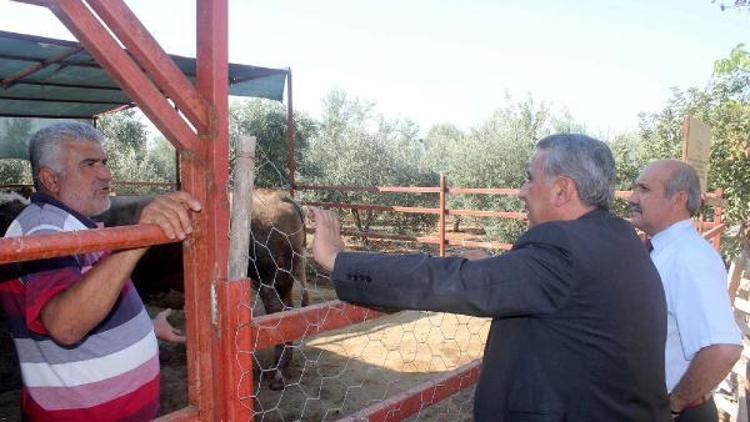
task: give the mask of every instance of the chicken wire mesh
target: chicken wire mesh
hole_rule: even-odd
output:
[[[253,399],[252,415],[256,421],[337,420],[429,381],[439,375],[481,358],[490,320],[443,313],[416,311],[404,311],[314,335],[305,335],[290,343],[258,350],[239,350],[237,355],[252,356],[252,368],[244,367],[242,377],[244,382],[253,371],[252,391],[243,391],[245,399]],[[284,213],[268,211],[280,205],[291,215],[300,212],[289,208],[288,198],[276,192],[270,195],[265,190],[258,190],[253,211],[253,230],[248,258],[250,273],[256,287],[244,297],[242,305],[253,320],[273,312],[290,310],[304,303],[318,304],[337,299],[330,276],[318,270],[309,255],[309,248],[312,238],[304,236],[304,224],[290,225],[288,221],[280,223]],[[438,404],[419,411],[412,420],[470,420],[473,390],[469,391]],[[316,332],[315,321],[309,321],[303,332]],[[270,329],[283,333],[283,321]],[[263,220],[270,225],[264,228],[255,220]],[[344,312],[338,308],[329,312]]]

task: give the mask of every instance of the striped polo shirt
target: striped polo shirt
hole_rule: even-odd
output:
[[[90,332],[76,344],[67,346],[56,343],[50,336],[41,321],[41,310],[57,294],[80,280],[84,274],[110,253],[106,252],[94,252],[85,254],[35,261],[21,264],[21,277],[0,284],[0,297],[19,357],[23,382],[22,410],[26,418],[33,420],[107,421],[114,420],[151,420],[159,413],[159,375],[158,346],[152,323],[132,282],[128,280],[109,314]],[[6,237],[84,230],[97,227],[94,222],[47,195],[36,192],[31,202],[11,224],[6,233]]]

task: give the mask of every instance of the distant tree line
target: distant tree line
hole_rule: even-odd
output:
[[[295,156],[298,184],[373,186],[379,185],[438,186],[440,173],[447,174],[450,185],[465,187],[519,187],[524,183],[526,163],[538,139],[553,133],[587,133],[609,143],[617,161],[617,189],[628,190],[643,165],[655,159],[681,158],[682,122],[685,114],[691,114],[713,127],[713,141],[707,189],[723,188],[728,201],[727,222],[735,226],[750,219],[750,56],[743,45],[738,45],[729,56],[716,62],[714,73],[705,87],[674,91],[661,112],[639,115],[640,122],[637,130],[606,137],[593,133],[569,115],[529,96],[522,99],[506,98],[506,104],[476,126],[463,131],[451,123],[436,124],[423,133],[412,120],[386,117],[377,111],[375,104],[364,99],[350,97],[342,89],[333,89],[322,99],[322,114],[318,120],[303,111],[295,111]],[[112,141],[108,148],[111,167],[116,180],[174,181],[175,176],[175,153],[170,144],[161,137],[149,139],[147,126],[136,111],[131,110],[101,117],[97,124]],[[230,146],[235,144],[240,135],[253,135],[257,137],[256,180],[257,186],[289,189],[287,158],[287,120],[284,105],[266,100],[234,100],[230,107]],[[411,195],[388,193],[335,192],[312,191],[300,193],[304,198],[336,202],[435,207],[438,197],[433,194]],[[348,215],[358,228],[365,231],[377,225],[387,225],[400,232],[411,233],[434,226],[437,217],[433,215],[378,213],[353,210]],[[458,219],[451,221],[458,231],[465,223],[483,228],[489,240],[511,242],[524,227],[522,222],[480,218]],[[515,198],[483,195],[451,195],[448,207],[491,210],[522,210],[522,203]],[[0,175],[7,184],[30,179],[29,171],[17,162],[0,161]],[[16,136],[28,136],[31,128],[19,123],[10,126]],[[621,201],[615,209],[624,214],[625,206]],[[726,252],[732,254],[733,246],[729,241]]]

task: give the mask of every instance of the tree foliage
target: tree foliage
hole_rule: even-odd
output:
[[[729,58],[716,61],[715,73],[705,88],[675,89],[663,110],[657,113],[641,116],[640,131],[641,136],[638,162],[643,163],[656,159],[681,158],[682,144],[682,123],[685,115],[694,115],[712,128],[712,142],[708,178],[708,191],[722,188],[728,203],[726,217],[727,224],[735,225],[747,222],[750,217],[750,58],[744,46],[740,45],[731,51]]]
[[[98,126],[107,139],[106,147],[109,167],[115,181],[175,182],[176,177],[174,148],[165,138],[161,137],[150,140],[148,127],[134,108],[116,113],[111,113],[101,117],[98,121]],[[123,187],[116,187],[118,192],[136,194],[157,193],[165,189],[145,187]]]
[[[529,95],[525,100],[515,101],[511,97],[506,98],[508,105],[498,110],[467,134],[450,125],[442,125],[431,128],[425,140],[428,161],[436,170],[447,175],[449,184],[456,187],[505,187],[520,188],[525,179],[526,165],[537,141],[543,137],[556,132],[567,132],[582,128],[566,114],[555,113],[548,104],[535,102]],[[451,195],[449,199],[449,207],[455,209],[474,209],[498,211],[521,211],[523,207],[521,201],[514,197],[490,195]],[[469,219],[472,223],[481,225],[492,240],[510,242],[527,226],[524,222],[502,220],[488,219]],[[458,230],[463,219],[454,218],[454,230]]]
[[[370,186],[438,186],[440,173],[445,174],[452,187],[520,187],[524,182],[526,164],[537,140],[552,133],[587,133],[586,129],[567,113],[554,110],[550,105],[528,97],[519,101],[507,96],[505,105],[479,124],[465,131],[449,123],[432,126],[421,139],[418,125],[407,119],[385,117],[377,111],[374,103],[365,99],[349,97],[342,89],[333,89],[322,99],[323,111],[320,119],[313,119],[303,112],[295,112],[295,157],[299,184]],[[704,88],[675,89],[661,111],[641,115],[637,131],[614,135],[608,140],[617,164],[617,189],[628,190],[644,164],[656,159],[682,158],[682,121],[687,114],[697,117],[713,128],[713,141],[708,182],[709,191],[721,186],[728,200],[727,219],[730,224],[745,222],[750,218],[750,55],[741,43],[725,58],[716,61],[712,78]],[[173,147],[162,137],[150,140],[148,128],[137,111],[129,110],[100,118],[99,126],[111,141],[108,146],[109,161],[115,180],[173,181],[175,177],[175,156]],[[243,135],[256,135],[256,185],[263,187],[289,189],[287,146],[288,123],[285,106],[265,99],[234,102],[230,108],[230,164],[233,163],[236,140]],[[305,198],[332,202],[411,206],[436,208],[438,196],[431,194],[365,193],[334,191],[304,192]],[[401,232],[412,232],[427,227],[434,228],[436,215],[363,212],[353,210],[350,217],[361,230],[368,230],[374,225],[388,225]],[[523,205],[517,198],[485,195],[450,195],[448,205],[450,209],[521,210]],[[483,227],[492,241],[512,241],[525,226],[523,222],[488,219],[456,220],[452,220],[456,229],[464,221]],[[0,161],[0,175],[6,183],[30,182],[28,165],[23,162]],[[30,122],[20,121],[5,127],[6,136],[26,138],[30,136]],[[624,214],[626,208],[622,200],[615,209]]]
[[[322,185],[380,186],[387,185],[416,186],[424,185],[435,186],[439,180],[437,174],[429,170],[423,158],[424,146],[417,136],[419,129],[415,123],[401,119],[388,119],[374,111],[374,103],[358,98],[350,98],[341,89],[334,89],[323,99],[323,111],[318,133],[310,142],[309,148],[303,159],[303,168],[316,170],[302,175],[306,183]],[[428,196],[332,191],[311,193],[307,196],[320,200],[351,203],[368,203],[435,207],[437,203],[434,195]],[[416,214],[384,214],[380,216],[380,223],[393,225],[397,229],[406,230],[435,222],[435,217]],[[368,230],[379,215],[371,211],[361,213],[357,210],[352,210],[352,218],[360,230]]]
[[[235,103],[230,107],[229,118],[230,146],[230,166],[233,166],[237,141],[242,136],[256,136],[256,186],[289,189],[288,149],[287,133],[288,129],[287,113],[285,107],[280,103],[268,100],[254,99]],[[294,146],[296,163],[301,162],[310,138],[317,132],[317,123],[304,112],[294,113],[295,129]],[[306,173],[312,173],[316,172],[315,164],[311,163],[308,167],[297,170]]]

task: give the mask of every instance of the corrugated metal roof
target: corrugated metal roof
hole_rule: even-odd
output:
[[[134,105],[128,97],[86,51],[80,44],[74,42],[0,31],[0,116],[14,117],[69,118],[92,118],[96,115]],[[287,70],[236,64],[229,64],[229,94],[235,96],[256,97],[282,101]],[[194,82],[196,59],[170,55],[180,69]]]

